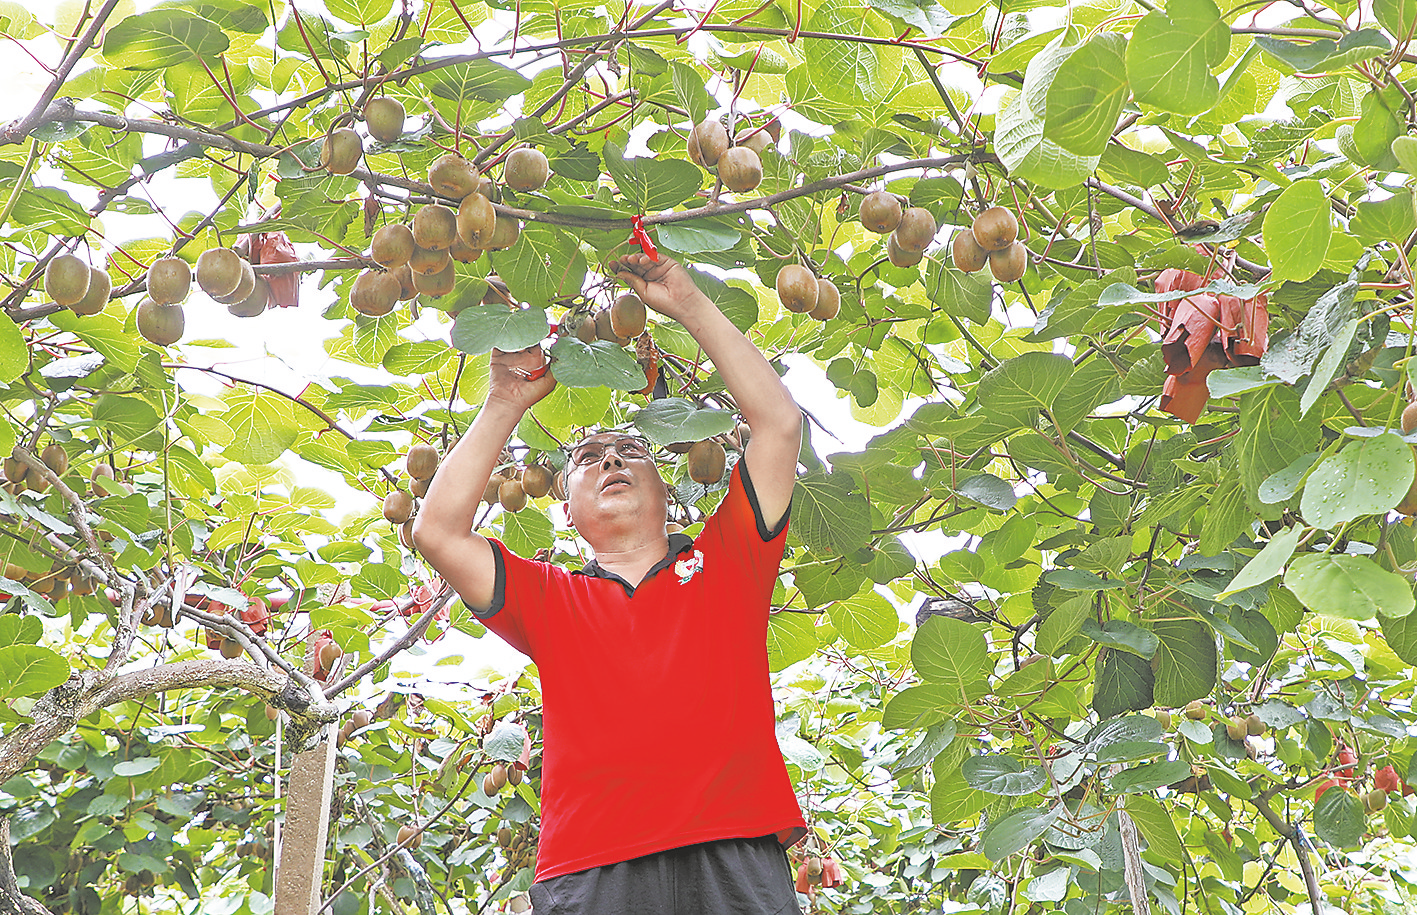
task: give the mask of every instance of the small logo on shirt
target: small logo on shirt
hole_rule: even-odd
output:
[[[680,584],[686,584],[697,574],[702,571],[704,557],[701,551],[695,550],[691,556],[687,556],[677,561],[674,566],[674,571],[679,580]]]

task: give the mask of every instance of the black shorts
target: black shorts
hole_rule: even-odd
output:
[[[774,835],[753,839],[729,839],[687,846],[544,880],[533,885],[530,892],[534,915],[797,915],[799,911],[791,867],[784,848]]]

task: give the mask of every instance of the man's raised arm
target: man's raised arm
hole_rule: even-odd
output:
[[[420,553],[474,610],[488,609],[494,597],[496,566],[489,541],[472,530],[481,499],[503,448],[525,412],[554,388],[555,380],[549,372],[534,381],[522,377],[516,370],[532,371],[542,366],[546,358],[536,346],[522,351],[506,354],[493,349],[490,360],[488,396],[473,423],[442,462],[429,487],[413,529],[413,539]]]
[[[620,280],[628,285],[654,310],[680,322],[711,359],[753,433],[744,453],[764,524],[775,529],[790,505],[801,441],[802,412],[776,372],[759,351],[696,286],[687,271],[675,260],[662,256],[657,263],[641,253],[620,258],[611,266]]]

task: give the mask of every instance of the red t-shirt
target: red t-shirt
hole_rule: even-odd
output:
[[[763,527],[745,468],[739,461],[724,500],[696,540],[674,534],[668,555],[631,594],[629,583],[591,566],[588,574],[518,557],[493,539],[498,575],[493,606],[477,615],[493,631],[537,662],[543,693],[542,821],[535,878],[540,880],[704,841],[777,834],[790,844],[805,834],[805,825],[777,742],[766,645],[770,600],[785,542],[786,517],[775,532]]]

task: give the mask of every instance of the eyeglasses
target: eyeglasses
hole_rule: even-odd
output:
[[[613,449],[622,459],[631,460],[647,459],[652,456],[648,446],[643,440],[632,437],[625,437],[609,442],[599,441],[582,444],[571,452],[570,459],[574,465],[581,467],[597,464],[603,460],[608,450]]]

